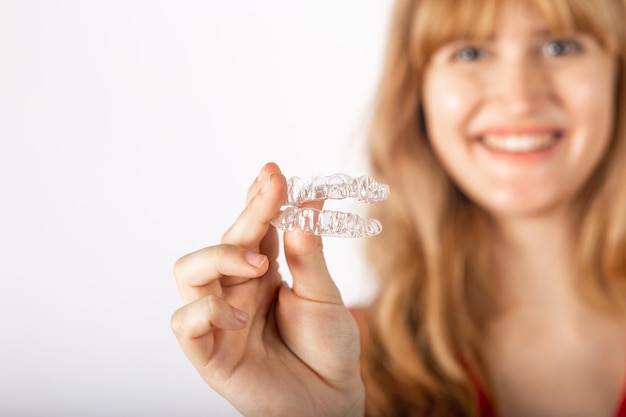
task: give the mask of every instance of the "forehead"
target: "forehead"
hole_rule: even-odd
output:
[[[611,19],[611,14],[615,15],[615,7],[611,0],[577,1],[563,0],[422,0],[417,2],[412,19],[409,38],[411,53],[419,55],[412,57],[414,62],[423,61],[429,57],[442,45],[458,39],[486,39],[503,30],[522,30],[536,32],[548,32],[559,35],[575,32],[585,32],[597,38],[607,47],[614,43],[616,34],[624,24]]]
[[[543,34],[556,31],[550,28],[545,18],[534,5],[526,1],[515,1],[513,2],[507,2],[499,9],[498,14],[495,20],[491,25],[491,36],[499,34],[508,34],[515,37],[524,34]]]

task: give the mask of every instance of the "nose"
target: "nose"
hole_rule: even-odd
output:
[[[547,70],[538,62],[527,57],[520,56],[515,58],[505,59],[500,61],[491,77],[492,95],[511,115],[520,115],[537,109],[540,104],[548,98],[550,94]]]

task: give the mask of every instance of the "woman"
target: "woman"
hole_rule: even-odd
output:
[[[626,58],[626,6],[622,0],[396,1],[387,55],[371,130],[370,149],[374,178],[391,186],[390,202],[371,208],[386,230],[369,241],[372,264],[381,280],[380,292],[371,306],[353,311],[361,329],[360,335],[325,267],[321,241],[312,235],[284,234],[285,255],[294,280],[292,289],[281,283],[276,264],[277,242],[275,230],[268,226],[286,195],[286,181],[275,164],[267,164],[248,192],[248,205],[218,245],[185,256],[177,263],[175,273],[185,305],[172,316],[172,326],[182,347],[206,381],[245,415],[360,416],[435,415],[608,416],[626,413],[626,185]]]

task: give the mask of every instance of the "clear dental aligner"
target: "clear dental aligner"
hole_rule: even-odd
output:
[[[365,219],[356,214],[336,211],[300,207],[304,202],[332,199],[354,198],[367,203],[372,203],[386,200],[389,195],[389,186],[381,184],[366,176],[354,178],[344,174],[336,174],[331,176],[315,176],[305,179],[294,177],[288,180],[288,197],[285,205],[277,217],[273,219],[272,224],[281,230],[288,232],[295,232],[334,237],[358,237],[375,236],[383,230],[379,221],[375,219]]]
[[[288,198],[287,205],[291,205],[298,206],[307,201],[315,201],[320,200],[353,198],[368,203],[380,202],[386,200],[389,195],[389,187],[385,184],[380,184],[368,176],[362,176],[353,178],[345,174],[335,174],[330,176],[315,176],[303,179],[298,177],[293,177],[288,180]]]
[[[304,208],[293,206],[288,206],[273,220],[272,224],[283,231],[304,233],[322,236],[339,237],[357,237],[374,236],[380,233],[382,229],[380,222],[375,219],[365,219],[356,214],[337,211],[323,210],[311,208]]]

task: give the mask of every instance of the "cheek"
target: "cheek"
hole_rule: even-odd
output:
[[[480,83],[472,77],[455,75],[433,69],[431,75],[425,78],[423,100],[423,108],[428,138],[440,160],[449,169],[458,165],[468,143],[468,122],[473,112],[480,100]]]
[[[602,65],[581,66],[578,71],[559,78],[558,82],[561,101],[568,110],[570,119],[572,123],[574,136],[572,146],[572,154],[574,158],[587,161],[593,166],[593,160],[599,159],[608,145],[614,125],[615,87],[615,72]],[[570,88],[575,84],[578,88]],[[596,74],[604,74],[607,76],[600,76]],[[606,63],[607,66],[612,64]]]
[[[448,135],[455,134],[461,134],[465,132],[465,125],[479,97],[478,83],[470,77],[460,77],[440,72],[434,69],[431,75],[426,77],[424,85],[423,105],[426,123],[430,139],[434,142],[438,142],[453,139]]]
[[[578,120],[585,121],[593,125],[610,123],[612,118],[613,103],[614,99],[613,95],[615,90],[614,82],[608,77],[594,76],[586,76],[583,74],[573,74],[568,77],[563,77],[559,80],[561,96],[566,105],[576,114],[572,115]],[[572,88],[571,85],[576,85],[576,88]]]

